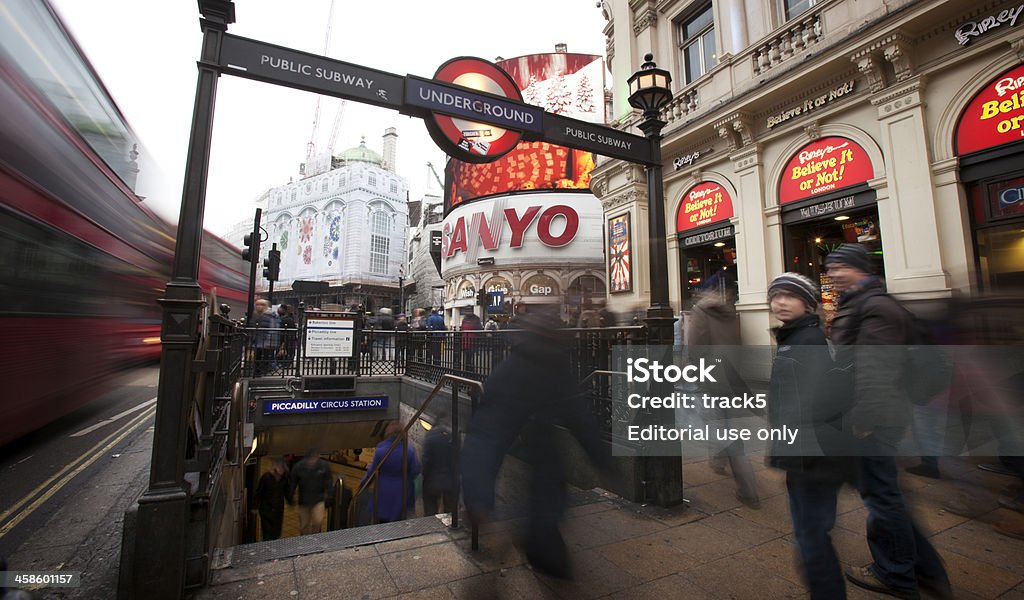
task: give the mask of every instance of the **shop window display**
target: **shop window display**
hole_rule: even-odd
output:
[[[787,227],[787,270],[799,272],[819,283],[822,296],[822,307],[828,320],[835,314],[837,295],[824,269],[824,258],[843,243],[859,243],[865,246],[872,261],[874,274],[884,277],[883,252],[877,210],[873,209],[841,215],[829,219],[791,225]]]
[[[719,286],[726,286],[732,289],[721,289],[720,292],[735,299],[738,295],[737,280],[735,276],[736,262],[735,238],[712,244],[685,249],[683,253],[685,269],[683,284],[683,298],[684,310],[689,310],[695,301],[695,297],[700,291],[704,290],[707,283],[716,273],[725,272],[727,276],[717,279]]]

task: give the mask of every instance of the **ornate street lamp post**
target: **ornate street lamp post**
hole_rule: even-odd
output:
[[[662,364],[671,364],[671,347],[674,341],[673,330],[674,317],[669,303],[666,228],[661,159],[661,132],[666,123],[660,119],[660,111],[672,98],[671,77],[668,71],[656,67],[652,54],[646,54],[641,68],[628,79],[629,101],[631,106],[642,111],[642,120],[638,125],[650,144],[651,161],[647,167],[648,209],[648,248],[651,297],[645,320],[647,325],[649,349]],[[678,504],[683,501],[681,457],[675,456],[646,456],[643,461],[644,494],[662,506]],[[673,391],[668,384],[653,384],[650,391],[658,396],[667,396]]]
[[[642,111],[643,119],[638,126],[650,143],[652,160],[647,169],[648,204],[648,245],[651,300],[646,317],[649,334],[649,343],[653,345],[671,345],[674,339],[673,332],[674,319],[669,302],[665,209],[661,161],[661,132],[666,123],[660,119],[660,111],[672,98],[670,72],[656,67],[652,54],[646,54],[641,68],[628,79],[630,105]]]
[[[151,466],[148,487],[139,499],[135,522],[133,567],[128,584],[134,598],[175,599],[183,597],[187,579],[186,556],[195,549],[187,547],[191,486],[185,479],[185,454],[190,403],[195,391],[195,375],[192,367],[199,335],[200,310],[204,303],[198,281],[208,167],[207,161],[210,151],[221,42],[228,25],[234,22],[234,4],[229,0],[198,0],[203,38],[192,126],[171,278],[159,303],[162,307],[161,343],[162,349]]]

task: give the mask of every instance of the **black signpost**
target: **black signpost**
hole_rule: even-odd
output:
[[[653,165],[651,146],[646,138],[601,125],[549,113],[538,107],[500,96],[441,81],[409,75],[403,76],[224,33],[219,63],[222,73],[398,110],[403,114],[425,117],[438,113],[523,132],[525,139],[546,141],[644,165]]]
[[[203,584],[208,570],[191,562],[186,569],[186,554],[204,543],[192,538],[204,529],[189,522],[192,485],[185,480],[185,458],[189,411],[196,381],[193,360],[199,339],[199,313],[203,302],[198,280],[199,262],[217,80],[221,73],[379,106],[422,117],[443,114],[521,132],[526,140],[544,140],[647,166],[650,180],[660,180],[660,137],[652,132],[645,138],[600,125],[548,113],[533,105],[440,81],[393,74],[225,33],[229,24],[234,22],[234,3],[230,0],[198,0],[203,39],[192,127],[171,281],[166,285],[161,333],[162,355],[149,486],[138,501],[133,538],[133,566],[125,596],[141,598],[182,598],[186,588]],[[682,497],[677,464],[662,470],[651,470],[644,478],[649,486],[664,488],[669,494],[654,491],[658,499]],[[671,322],[666,302],[658,301],[652,323]],[[660,194],[650,194],[652,221],[661,217],[655,208],[663,204]],[[439,232],[431,232],[431,253],[439,263]]]

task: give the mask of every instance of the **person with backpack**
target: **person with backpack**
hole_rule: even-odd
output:
[[[789,272],[778,276],[769,284],[767,292],[770,312],[782,325],[772,330],[778,345],[772,365],[768,396],[767,417],[772,428],[789,427],[799,432],[799,441],[791,444],[779,440],[771,443],[768,464],[772,467],[785,471],[790,513],[799,553],[800,569],[813,600],[844,600],[846,592],[842,568],[831,538],[831,532],[836,523],[838,493],[844,483],[854,481],[857,467],[854,457],[846,456],[842,422],[847,408],[830,389],[833,362],[817,309],[820,302],[820,291],[811,280],[801,274]]]
[[[825,267],[835,289],[839,293],[838,310],[831,326],[831,339],[836,348],[836,362],[852,372],[852,404],[847,419],[857,441],[860,464],[858,489],[868,510],[867,539],[873,564],[846,572],[847,579],[858,587],[900,598],[917,599],[922,589],[942,598],[952,598],[949,579],[941,558],[911,518],[898,483],[897,448],[911,422],[912,406],[910,397],[902,382],[913,378],[906,354],[907,346],[917,342],[912,315],[884,291],[883,280],[873,275],[867,250],[860,244],[844,243],[825,258]]]

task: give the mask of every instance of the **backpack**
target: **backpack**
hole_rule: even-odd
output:
[[[948,353],[939,345],[929,323],[908,310],[897,300],[888,294],[880,294],[889,298],[901,308],[909,322],[910,335],[906,347],[907,353],[906,372],[902,380],[903,390],[914,405],[921,406],[928,405],[933,398],[949,389],[953,375],[953,365]],[[861,316],[859,312],[856,316],[859,330]]]

